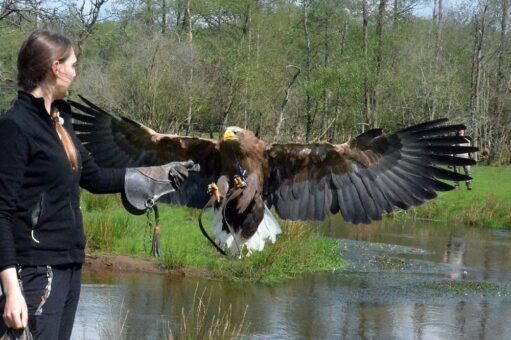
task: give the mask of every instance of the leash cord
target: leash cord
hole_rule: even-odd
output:
[[[214,195],[212,197],[208,203],[203,207],[199,215],[198,220],[199,226],[202,233],[208,240],[222,255],[227,256],[227,255],[223,249],[215,242],[214,242],[208,234],[203,225],[202,220],[202,215],[205,210],[211,207],[215,199]]]
[[[231,193],[226,201],[226,202],[223,208],[222,209],[222,215],[223,219],[229,230],[229,231],[233,237],[233,239],[235,243],[238,250],[238,254],[242,255],[241,254],[241,249],[236,239],[236,237],[234,231],[234,230],[227,220],[225,214],[225,210],[227,209],[227,205],[231,202],[231,200],[239,196],[239,195],[234,196],[232,191]]]

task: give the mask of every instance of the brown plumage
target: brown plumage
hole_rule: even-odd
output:
[[[227,205],[223,222],[224,231],[228,231],[225,220],[245,239],[249,239],[257,230],[264,216],[265,206],[274,207],[280,218],[294,220],[323,220],[330,214],[341,213],[346,221],[354,223],[368,223],[372,220],[379,220],[384,212],[390,212],[396,208],[408,209],[435,197],[438,191],[448,191],[454,188],[442,180],[463,181],[468,177],[448,170],[440,166],[473,164],[473,161],[454,155],[477,151],[477,148],[457,146],[461,142],[460,137],[452,135],[464,125],[448,125],[447,119],[441,119],[413,126],[386,136],[381,129],[370,130],[343,144],[318,143],[308,144],[267,144],[249,131],[236,127],[228,128],[220,140],[181,136],[158,133],[131,119],[111,115],[83,98],[85,105],[71,101],[72,105],[81,112],[73,114],[75,130],[87,149],[91,152],[98,164],[105,167],[129,167],[155,165],[191,159],[201,165],[201,173],[192,175],[179,191],[168,198],[170,202],[200,208],[208,201],[207,185],[215,181],[224,198],[234,186],[233,179],[235,175],[243,175],[246,184]]]

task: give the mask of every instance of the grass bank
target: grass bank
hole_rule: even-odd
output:
[[[302,223],[287,222],[282,224],[283,232],[275,245],[267,245],[265,250],[242,260],[226,258],[219,254],[202,235],[197,224],[199,210],[165,206],[160,207],[161,246],[162,252],[161,264],[167,269],[201,273],[221,279],[260,282],[279,282],[305,273],[331,271],[335,270],[343,266],[343,262],[339,255],[337,241],[318,236],[316,231]],[[122,206],[117,196],[103,195],[93,195],[82,192],[82,206],[88,251],[94,253],[102,252],[146,257],[150,250],[150,234],[146,224],[146,216],[130,216]]]
[[[402,212],[395,214],[398,218],[411,219],[428,219],[454,223],[500,229],[511,229],[511,182],[511,167],[499,167],[477,166],[472,168],[473,174],[473,190],[468,191],[464,183],[460,183],[460,189],[440,194],[438,198],[408,212]]]

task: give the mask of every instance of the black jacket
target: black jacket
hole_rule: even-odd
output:
[[[26,93],[20,91],[18,99],[13,106],[0,120],[0,270],[16,264],[25,265],[52,265],[76,263],[83,263],[85,242],[79,196],[79,186],[94,193],[116,193],[123,190],[125,169],[107,169],[99,168],[77,138],[71,124],[70,106],[64,101],[54,102],[64,120],[64,126],[73,140],[78,151],[78,169],[73,173],[53,121],[45,109],[43,99],[37,99]]]

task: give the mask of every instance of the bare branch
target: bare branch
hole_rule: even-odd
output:
[[[51,18],[55,18],[55,14],[46,9],[42,8],[42,0],[5,0],[0,2],[0,21],[4,20],[8,18],[15,17],[19,20],[28,22],[32,21],[36,18],[41,17]]]
[[[285,91],[285,96],[282,102],[278,117],[279,117],[277,123],[275,131],[273,143],[277,142],[280,136],[280,131],[282,124],[284,120],[284,113],[288,103],[290,95],[290,92],[291,88],[297,79],[301,71],[302,70],[298,67],[293,65],[289,65],[288,67],[292,67],[296,69],[296,72],[293,77]]]
[[[86,40],[92,35],[93,31],[95,25],[98,21],[101,8],[110,0],[82,0],[81,5],[71,9],[71,11],[74,15],[80,24],[80,30],[78,34],[78,38],[76,42],[77,46],[77,57],[80,57],[83,53]],[[89,1],[90,7],[88,11],[86,9],[86,1]]]

